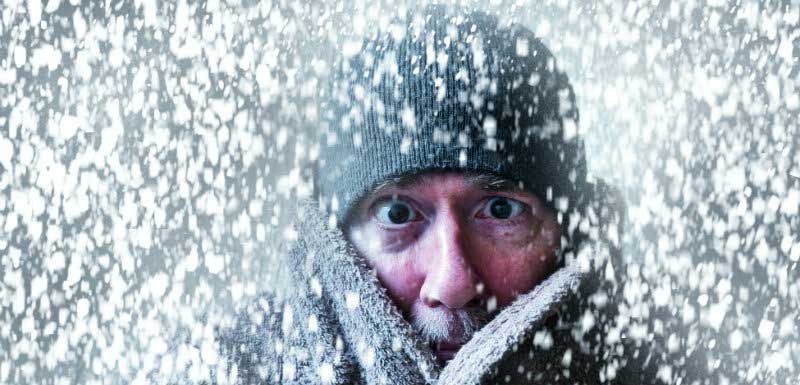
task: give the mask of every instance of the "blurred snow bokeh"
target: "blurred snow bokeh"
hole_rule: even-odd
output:
[[[377,28],[392,28],[391,20],[419,7],[419,3],[221,0],[199,3],[138,0],[132,3],[44,0],[7,0],[0,5],[0,384],[51,384],[127,382],[161,363],[154,358],[167,349],[167,339],[180,326],[194,327],[191,338],[208,339],[211,331],[196,321],[199,314],[217,318],[262,290],[280,290],[273,263],[284,234],[283,202],[310,195],[318,95],[332,55],[351,52],[358,37]],[[657,341],[675,365],[663,366],[659,376],[677,384],[687,367],[708,365],[716,375],[712,383],[797,383],[800,235],[800,134],[797,121],[800,104],[800,5],[796,0],[772,3],[707,1],[633,3],[549,0],[524,2],[498,1],[465,3],[495,13],[503,22],[527,25],[549,46],[575,85],[591,172],[622,189],[629,203],[626,255],[623,314],[635,338]],[[694,350],[702,351],[708,362],[683,363]],[[213,355],[205,350],[188,354]]]

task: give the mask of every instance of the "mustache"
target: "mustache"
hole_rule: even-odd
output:
[[[417,301],[412,308],[412,326],[427,343],[452,342],[466,343],[474,333],[487,323],[489,319],[489,313],[481,307],[468,307],[460,309],[448,309],[442,306],[431,308]]]

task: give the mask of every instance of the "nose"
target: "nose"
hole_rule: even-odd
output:
[[[424,282],[420,290],[420,297],[424,304],[433,307],[443,305],[451,309],[460,309],[477,297],[477,279],[471,267],[471,261],[465,248],[464,231],[458,217],[451,209],[438,214],[432,226],[430,236],[426,243],[426,251],[430,258],[426,265],[427,269]]]

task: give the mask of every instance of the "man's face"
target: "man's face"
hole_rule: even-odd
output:
[[[390,296],[423,337],[429,340],[438,358],[443,361],[451,359],[456,352],[488,318],[488,314],[507,305],[519,294],[527,292],[540,282],[554,269],[557,251],[560,245],[560,228],[552,212],[534,195],[520,189],[511,182],[486,175],[471,175],[459,172],[431,172],[384,185],[376,189],[356,206],[346,227],[346,235],[374,270]]]

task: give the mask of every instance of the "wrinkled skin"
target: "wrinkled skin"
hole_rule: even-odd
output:
[[[346,235],[375,271],[392,299],[410,322],[419,321],[425,324],[448,329],[447,335],[430,338],[435,353],[441,361],[448,361],[472,335],[450,316],[460,310],[480,308],[490,313],[501,309],[513,301],[518,294],[529,291],[554,270],[557,250],[560,246],[560,228],[553,213],[534,195],[507,181],[487,184],[485,179],[458,172],[430,172],[418,176],[408,183],[390,183],[368,194],[354,209],[346,228]]]

